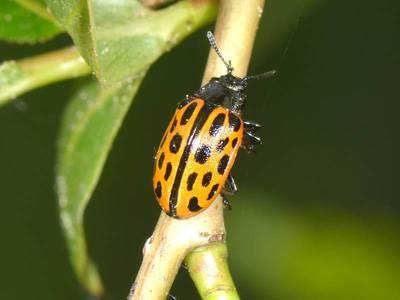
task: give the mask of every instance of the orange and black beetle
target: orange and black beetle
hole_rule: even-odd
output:
[[[237,190],[234,180],[230,173],[240,146],[251,153],[255,146],[261,143],[261,139],[254,133],[261,127],[257,123],[242,121],[241,114],[246,98],[245,90],[249,79],[272,76],[276,71],[272,71],[255,76],[240,78],[233,75],[231,64],[226,62],[219,51],[212,33],[208,31],[207,35],[211,45],[227,67],[227,74],[220,77],[213,78],[190,97],[186,97],[179,105],[162,139],[156,155],[153,180],[153,188],[158,201],[165,213],[175,218],[187,218],[195,215],[207,208],[216,198],[219,193],[233,195]]]

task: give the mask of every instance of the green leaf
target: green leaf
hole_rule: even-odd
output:
[[[136,92],[143,77],[139,77],[131,82],[108,88],[101,88],[97,82],[91,81],[80,88],[66,109],[63,120],[58,147],[57,188],[62,226],[65,233],[72,263],[81,282],[86,289],[93,294],[100,294],[102,290],[100,278],[86,251],[83,226],[83,217],[85,208],[96,185],[111,146],[124,117],[130,105],[133,96]]]
[[[52,38],[63,31],[57,24],[55,19],[47,10],[46,5],[44,0],[2,0],[0,7],[0,39],[11,42],[24,43],[33,43],[42,42]]]
[[[66,236],[72,262],[78,277],[83,285],[90,293],[98,295],[102,292],[100,278],[86,251],[83,226],[83,217],[85,208],[99,179],[103,167],[113,141],[143,77],[152,63],[162,54],[173,47],[186,36],[215,16],[216,5],[207,1],[193,2],[183,1],[168,8],[155,12],[145,9],[136,0],[107,0],[77,1],[47,0],[48,5],[59,21],[68,31],[73,38],[81,53],[103,84],[92,82],[83,87],[77,94],[66,110],[61,131],[58,150],[57,189],[62,224]]]
[[[86,75],[90,74],[90,68],[84,61],[75,48],[71,47],[16,61],[7,61],[0,65],[0,107],[14,99],[21,94],[36,88],[58,81]]]
[[[186,36],[214,17],[216,8],[212,1],[180,1],[176,4],[161,10],[153,11],[142,6],[139,1],[131,0],[116,0],[112,1],[104,0],[91,1],[77,0],[47,0],[49,7],[74,40],[75,45],[79,48],[82,55],[91,67],[102,84],[111,85],[135,76],[158,58],[162,54],[175,45]]]

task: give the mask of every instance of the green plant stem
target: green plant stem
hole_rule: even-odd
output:
[[[185,261],[187,266],[190,266],[189,271],[190,275],[193,280],[202,299],[239,299],[237,292],[234,285],[233,280],[230,274],[227,259],[227,247],[225,242],[218,242],[202,247],[200,247],[194,250],[186,257]]]
[[[0,106],[14,99],[20,95],[34,89],[63,80],[74,78],[87,75],[91,72],[90,68],[85,62],[74,47],[70,47],[40,55],[15,61],[7,61],[0,66]]]

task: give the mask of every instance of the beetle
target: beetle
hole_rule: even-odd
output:
[[[211,46],[227,68],[227,73],[222,76],[213,78],[192,95],[180,102],[166,130],[156,153],[153,178],[153,188],[158,202],[165,213],[172,217],[180,219],[188,218],[196,215],[207,208],[216,198],[220,193],[223,197],[224,204],[229,206],[225,196],[235,194],[237,190],[235,182],[230,173],[240,147],[252,153],[256,145],[261,144],[261,140],[255,133],[261,126],[255,122],[243,121],[241,115],[246,99],[246,89],[248,80],[269,77],[275,74],[274,70],[262,74],[240,78],[232,74],[233,70],[231,62],[227,63],[220,52],[212,33],[208,31],[207,36]]]

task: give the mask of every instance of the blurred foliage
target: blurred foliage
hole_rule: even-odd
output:
[[[322,1],[305,9],[296,1],[270,0],[267,4],[255,48],[250,74],[278,68],[276,79],[251,83],[245,116],[262,123],[264,143],[255,155],[240,154],[233,173],[240,188],[237,196],[230,199],[234,210],[226,212],[231,268],[242,299],[400,299],[399,278],[399,199],[397,170],[399,149],[398,130],[398,65],[400,61],[399,21],[400,3],[394,0],[372,1]],[[81,85],[69,81],[26,94],[0,110],[0,163],[2,171],[0,175],[0,234],[2,238],[0,261],[1,299],[84,299],[69,264],[59,224],[54,186],[55,144],[62,114],[70,98]],[[186,94],[198,88],[208,51],[204,32],[199,32],[154,65],[142,85],[117,138],[87,212],[86,230],[89,250],[103,275],[107,299],[120,299],[126,296],[141,261],[141,247],[151,231],[160,211],[151,192],[152,156],[176,103]],[[47,49],[55,49],[69,43],[67,38],[61,37],[46,45],[20,47],[2,44],[0,58],[6,60],[31,55]],[[179,299],[192,299],[198,296],[183,268],[171,293]]]
[[[400,294],[398,279],[400,264],[399,256],[400,246],[400,238],[396,229],[396,221],[394,216],[371,212],[367,214],[368,220],[340,211],[332,211],[309,209],[296,209],[280,204],[278,200],[261,191],[243,190],[235,206],[235,217],[228,217],[228,226],[232,233],[229,240],[234,274],[246,273],[248,275],[242,280],[255,295],[263,295],[267,299],[341,299],[345,300],[358,299],[397,299]],[[242,243],[246,245],[245,256],[240,248]]]
[[[0,40],[21,43],[29,43],[42,42],[47,40],[62,32],[61,28],[56,24],[54,17],[47,11],[46,5],[44,0],[2,0],[0,7]]]

